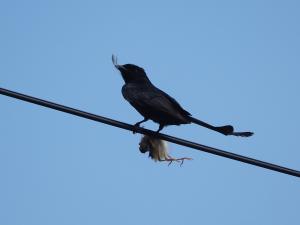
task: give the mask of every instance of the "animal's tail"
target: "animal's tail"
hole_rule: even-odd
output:
[[[207,128],[215,131],[220,133],[224,135],[230,135],[244,137],[249,137],[253,135],[255,133],[251,132],[234,132],[234,130],[233,126],[229,125],[216,127],[197,119],[190,116],[189,118],[191,122]]]

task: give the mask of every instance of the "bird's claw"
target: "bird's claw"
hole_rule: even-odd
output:
[[[140,123],[137,123],[133,125],[133,131],[132,129],[133,134],[136,134],[138,130],[140,127]]]

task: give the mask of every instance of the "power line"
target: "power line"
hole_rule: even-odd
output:
[[[30,96],[19,93],[12,91],[6,89],[0,88],[0,94],[35,104],[67,113],[106,124],[127,130],[131,131],[135,131],[142,134],[152,136],[177,144],[220,156],[235,160],[249,164],[264,168],[293,176],[300,177],[300,171],[295,170],[277,165],[262,161],[240,155],[218,149],[207,146],[175,137],[159,133],[159,134],[150,130],[142,128],[136,128],[132,125],[93,114],[48,101]]]

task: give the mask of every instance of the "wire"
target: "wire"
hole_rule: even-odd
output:
[[[115,120],[86,112],[55,103],[26,95],[12,91],[6,89],[0,88],[0,94],[35,104],[67,113],[106,124],[127,130],[132,131],[139,133],[156,137],[176,144],[188,147],[216,155],[235,160],[260,167],[271,170],[290,175],[300,177],[300,171],[295,170],[277,165],[262,161],[240,155],[222,150],[214,148],[200,144],[175,137],[152,131],[147,129],[141,128],[136,128],[132,125]]]

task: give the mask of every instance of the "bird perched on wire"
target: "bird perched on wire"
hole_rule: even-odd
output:
[[[183,165],[184,160],[192,160],[192,158],[185,157],[181,158],[174,158],[171,156],[169,154],[168,146],[166,141],[153,137],[145,135],[143,135],[139,144],[139,149],[141,153],[144,153],[149,152],[149,157],[155,161],[165,162],[169,162],[169,166],[172,162],[179,162],[181,167],[182,163]]]
[[[235,132],[233,126],[229,125],[223,126],[214,126],[212,125],[192,117],[190,113],[181,107],[179,103],[173,98],[153,85],[147,76],[145,70],[142,68],[133,64],[118,65],[116,56],[112,55],[112,61],[114,65],[120,72],[125,83],[122,88],[122,96],[145,118],[134,125],[138,128],[141,123],[145,122],[149,119],[159,124],[158,132],[162,130],[165,126],[172,125],[189,124],[194,123],[225,135],[231,135],[235,136],[248,137],[254,134],[251,132]]]

